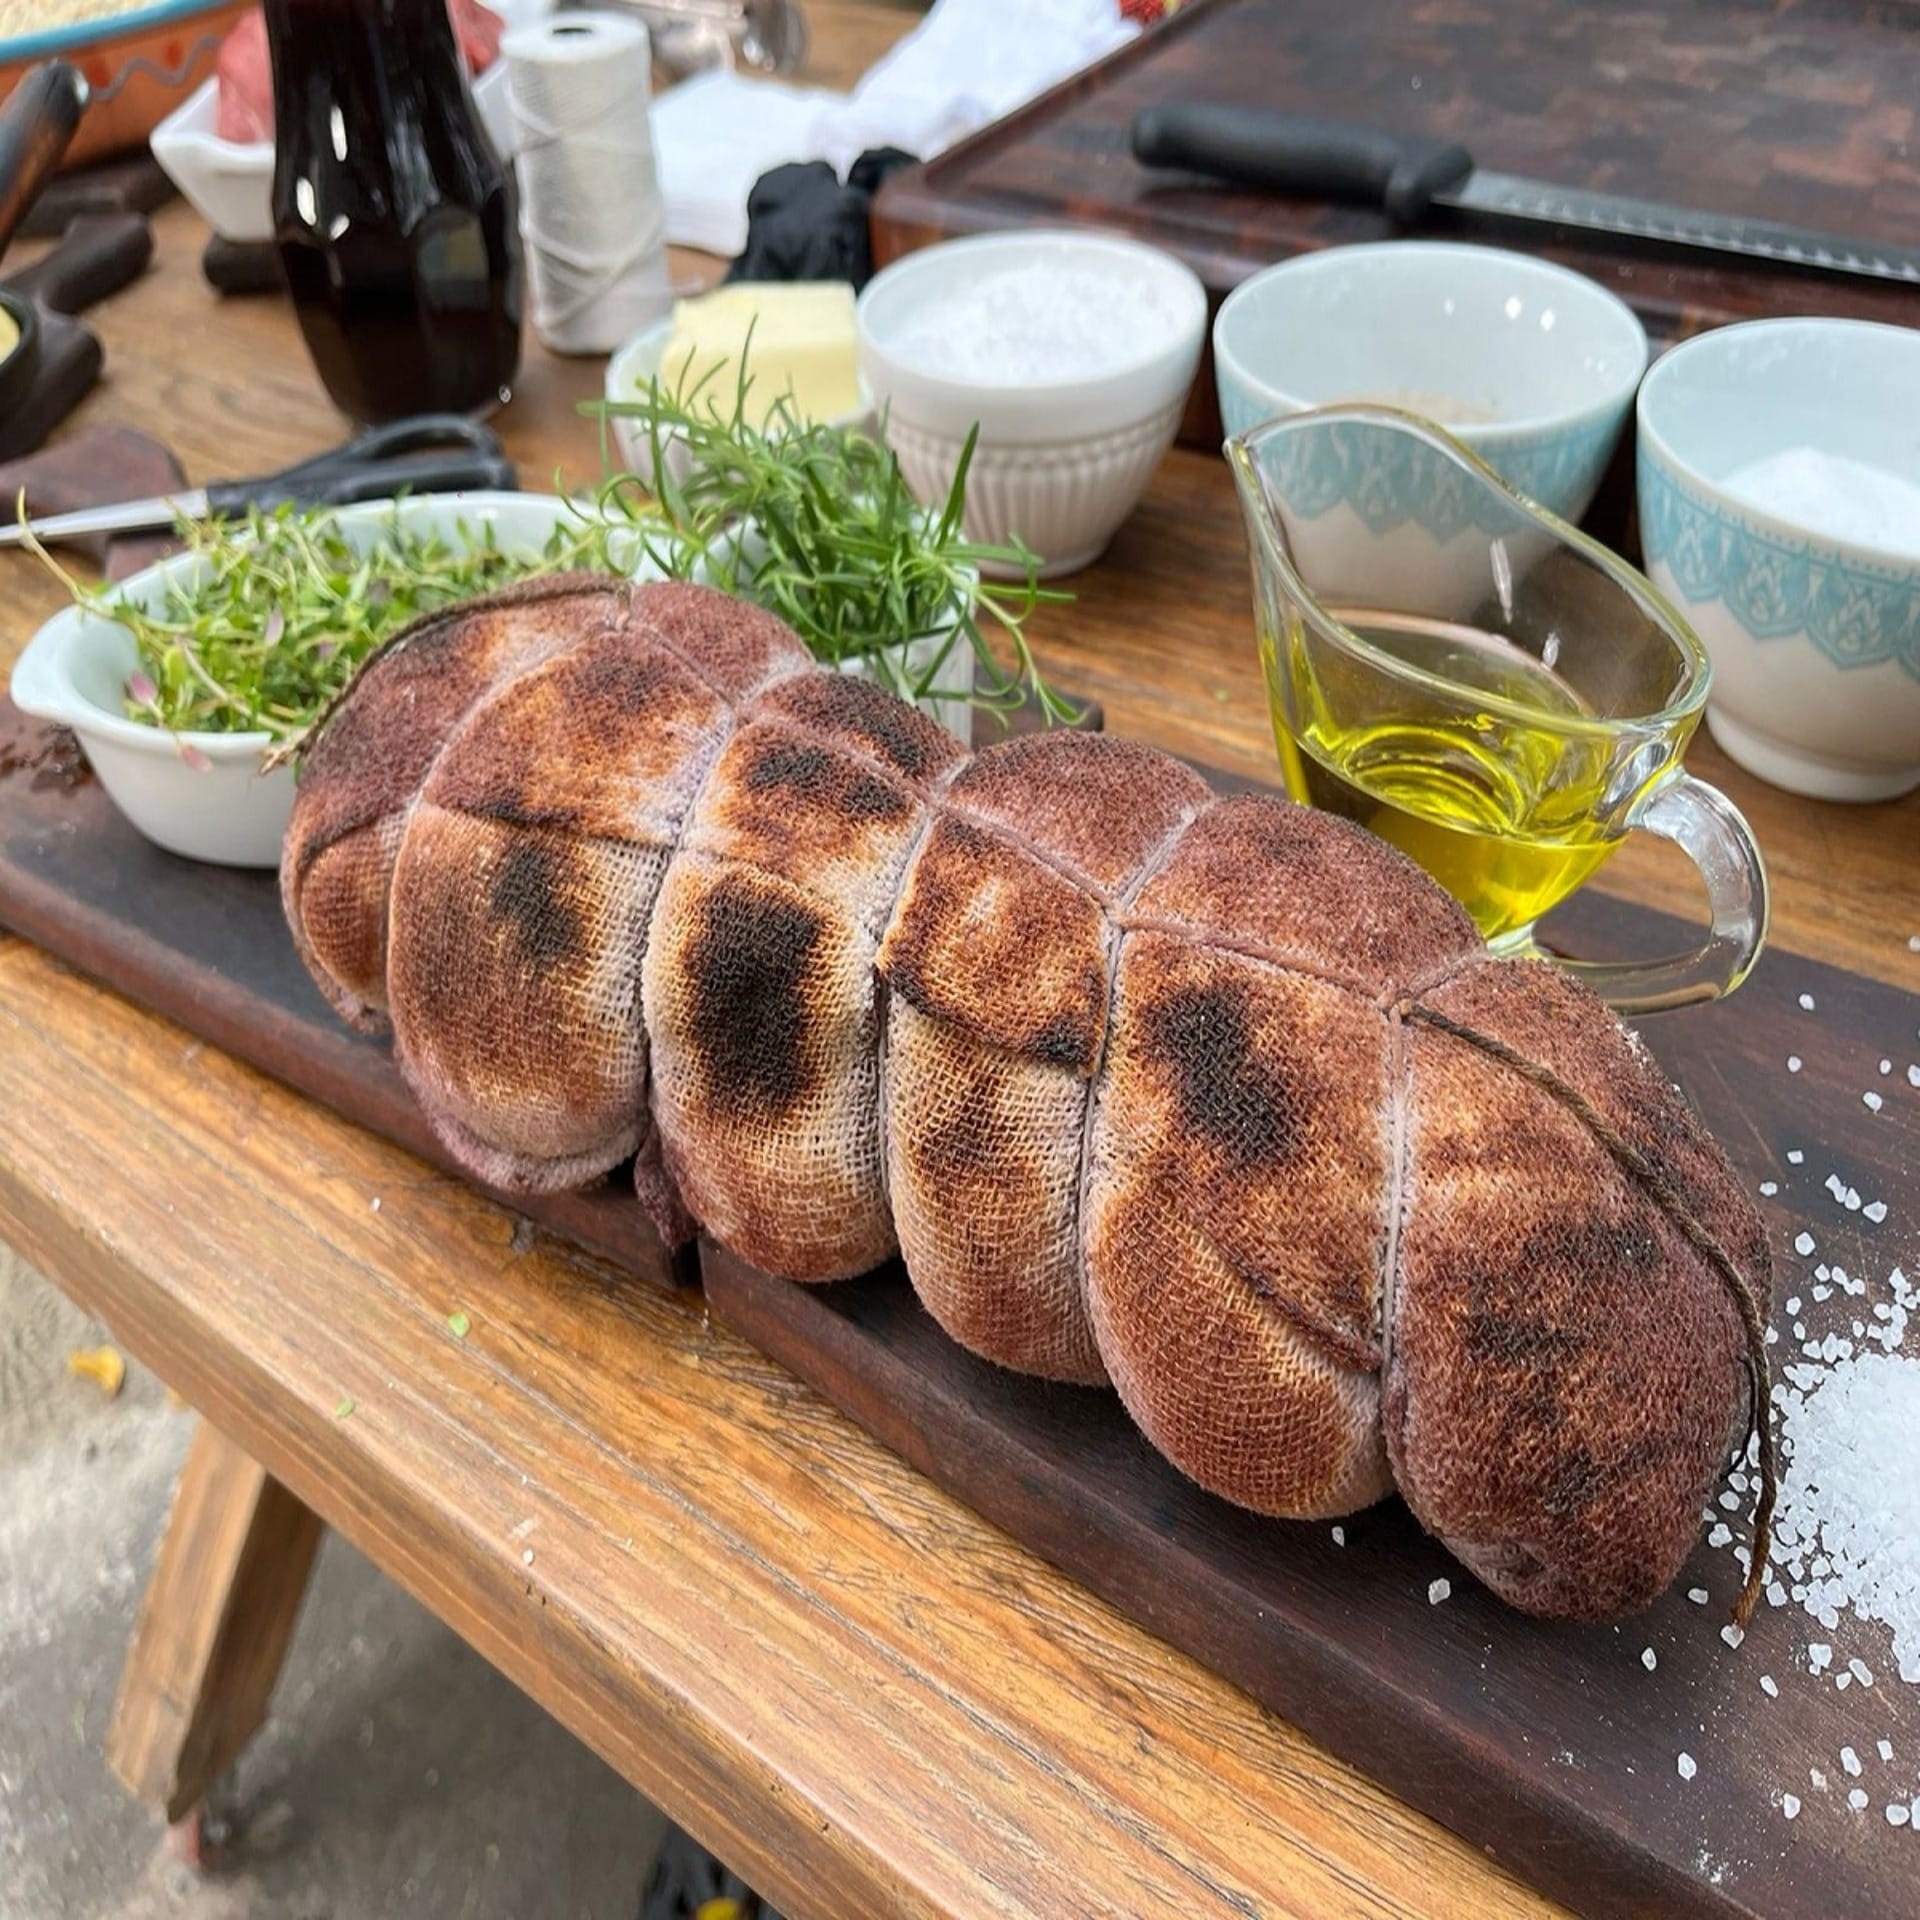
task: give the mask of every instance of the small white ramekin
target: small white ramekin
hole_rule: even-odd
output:
[[[1072,572],[1096,559],[1134,508],[1176,432],[1204,345],[1207,315],[1205,290],[1190,268],[1159,249],[1118,237],[1082,231],[1040,230],[978,236],[942,243],[896,261],[870,281],[857,306],[862,371],[909,484],[922,501],[937,506],[948,494],[967,433],[977,422],[980,432],[967,478],[964,530],[969,539],[997,545],[1018,538],[1040,557],[1043,578]],[[1095,266],[1139,288],[1170,288],[1180,317],[1150,353],[1129,365],[1087,377],[975,385],[925,372],[902,358],[891,344],[909,315],[941,301],[980,275],[1037,263],[1064,268]]]

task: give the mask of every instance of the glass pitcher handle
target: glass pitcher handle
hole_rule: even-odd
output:
[[[1708,891],[1711,921],[1706,941],[1693,951],[1660,959],[1612,963],[1560,960],[1556,962],[1621,1014],[1644,1014],[1717,999],[1737,987],[1750,971],[1764,943],[1770,912],[1767,875],[1753,832],[1737,807],[1715,788],[1683,773],[1651,793],[1630,824],[1679,845],[1701,873]]]

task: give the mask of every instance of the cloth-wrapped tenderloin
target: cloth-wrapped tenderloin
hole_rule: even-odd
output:
[[[1648,1602],[1678,1571],[1726,1453],[1765,1412],[1766,1235],[1721,1154],[1627,1029],[1551,965],[1491,959],[1454,902],[1395,851],[1346,823],[1273,797],[1218,798],[1183,764],[1129,741],[1059,730],[974,753],[871,682],[823,671],[775,618],[708,589],[567,575],[418,622],[370,662],[309,745],[281,876],[288,921],[317,982],[351,1021],[391,1025],[397,1058],[448,1153],[496,1189],[572,1187],[633,1158],[640,1193],[669,1240],[700,1227],[756,1265],[800,1282],[850,1276],[899,1253],[926,1308],[966,1347],[1014,1370],[1114,1387],[1150,1441],[1199,1484],[1258,1512],[1300,1518],[1350,1514],[1397,1486],[1421,1522],[1509,1602],[1544,1615],[1611,1616]]]

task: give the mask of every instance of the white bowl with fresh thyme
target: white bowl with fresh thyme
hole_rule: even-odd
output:
[[[681,431],[683,455],[655,493],[630,472],[581,497],[485,492],[407,498],[185,526],[188,550],[110,589],[80,585],[41,549],[76,601],[34,635],[13,673],[12,695],[22,710],[71,726],[110,796],[138,831],[174,853],[225,865],[274,867],[293,800],[293,762],[305,736],[374,649],[412,618],[534,574],[571,568],[699,580],[754,601],[784,618],[823,665],[876,679],[970,740],[975,711],[1037,701],[1049,719],[1073,719],[1076,710],[1043,684],[1024,635],[1025,618],[1045,599],[1022,547],[984,547],[961,534],[967,454],[941,507],[914,502],[891,452],[858,430],[689,413],[655,394],[645,406],[651,435]],[[988,563],[1025,578],[1008,585],[981,581]]]
[[[293,796],[292,749],[370,651],[411,618],[533,573],[596,561],[601,535],[557,496],[473,491],[193,526],[190,548],[112,587],[90,588],[69,580],[76,602],[37,631],[13,669],[11,695],[22,711],[71,727],[110,798],[145,837],[184,857],[233,866],[276,867]]]

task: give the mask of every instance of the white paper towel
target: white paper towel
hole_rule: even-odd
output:
[[[1119,16],[1116,0],[938,0],[924,21],[875,65],[850,95],[805,89],[720,70],[685,81],[653,105],[653,127],[670,241],[732,256],[745,245],[747,193],[762,173],[787,161],[825,159],[842,172],[866,148],[890,144],[926,158],[1122,44],[1139,30]]]

